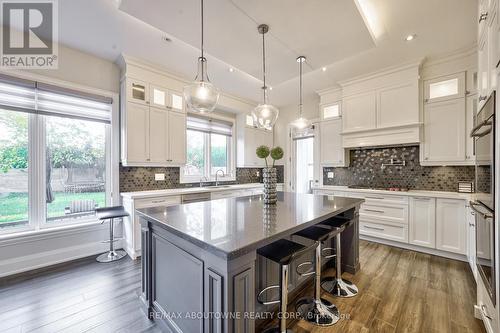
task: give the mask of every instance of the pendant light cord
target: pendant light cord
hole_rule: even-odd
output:
[[[201,0],[201,58],[205,59],[204,58],[204,0]]]
[[[263,32],[262,35],[262,41],[263,59],[263,88],[262,86],[264,97],[264,104],[267,104],[267,94],[266,77],[266,73],[265,54],[265,32]]]
[[[299,78],[299,118],[303,117],[302,116],[303,103],[302,96],[302,65],[303,61],[301,59],[299,62],[300,69]]]

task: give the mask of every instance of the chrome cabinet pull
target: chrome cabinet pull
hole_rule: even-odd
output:
[[[470,201],[470,206],[475,212],[476,213],[483,217],[486,220],[495,218],[493,214],[490,214],[484,213],[477,209],[476,206],[479,206],[484,207],[479,203],[474,201]]]
[[[155,203],[163,203],[167,200],[153,200],[150,202]]]
[[[485,101],[487,98],[487,96],[480,96],[479,95],[478,102]]]
[[[480,23],[485,20],[486,20],[488,16],[488,12],[484,13],[481,13],[479,17],[479,23]]]
[[[369,199],[380,200],[384,200],[384,198],[382,197],[376,197],[368,196],[365,198]]]
[[[488,313],[486,311],[486,307],[483,303],[481,306],[481,310],[482,310],[484,316],[491,321],[492,321],[492,317],[488,315]]]
[[[386,229],[382,228],[374,227],[366,225],[364,227],[368,229],[371,229],[379,231],[383,231]]]
[[[365,209],[365,211],[370,212],[381,213],[385,213],[384,211],[380,210],[369,209]]]

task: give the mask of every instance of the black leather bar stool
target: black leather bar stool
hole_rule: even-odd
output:
[[[341,232],[336,235],[335,241],[336,245],[335,259],[336,257],[336,273],[334,277],[326,277],[321,282],[321,287],[327,292],[334,296],[346,298],[356,296],[358,293],[358,289],[355,284],[342,278],[342,270],[341,263],[342,265],[341,248]],[[341,228],[343,231],[349,227],[354,223],[354,220],[342,217],[337,217],[321,223],[323,225],[335,229]]]
[[[329,258],[332,257],[324,252],[326,252],[333,249],[329,248],[323,248],[323,242],[324,242],[334,237],[342,231],[342,228],[335,229],[317,226],[313,226],[297,233],[295,235],[314,241],[314,245],[316,249],[315,254],[314,270],[315,280],[315,289],[313,299],[305,298],[298,301],[296,306],[297,310],[306,321],[318,326],[329,326],[333,325],[339,321],[340,317],[339,311],[335,305],[321,297],[321,283],[322,257]],[[300,266],[308,263],[304,263],[298,266]],[[297,273],[304,275],[299,272]]]
[[[106,220],[110,219],[110,237],[109,242],[110,246],[109,251],[98,256],[96,259],[99,262],[105,263],[115,261],[121,259],[126,256],[126,252],[122,250],[114,250],[114,242],[119,240],[114,238],[114,218],[117,218],[129,216],[129,215],[125,210],[123,206],[115,206],[113,207],[99,208],[95,210],[97,216],[100,221],[101,219],[101,225]]]
[[[287,311],[288,299],[289,267],[292,261],[298,256],[311,249],[313,247],[308,247],[292,241],[284,239],[280,239],[268,245],[257,250],[258,254],[280,265],[280,276],[279,285],[270,286],[265,288],[258,294],[257,299],[258,302],[264,305],[268,305],[279,304],[279,312],[281,315],[279,326],[265,330],[264,333],[292,333],[292,330],[287,329],[286,324],[286,317],[285,312]],[[275,300],[267,301],[263,299],[265,293],[273,289],[279,289],[280,293],[280,300]]]

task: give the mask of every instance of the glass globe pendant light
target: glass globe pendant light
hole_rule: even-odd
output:
[[[306,57],[302,56],[300,56],[296,59],[299,64],[299,118],[292,122],[292,126],[300,130],[306,128],[310,126],[310,121],[303,117],[303,109],[302,78],[302,66],[306,59]]]
[[[207,74],[207,60],[204,56],[204,1],[201,0],[201,55],[198,59],[198,71],[194,81],[188,85],[184,87],[183,94],[187,105],[190,110],[202,113],[212,112],[215,108],[219,100],[220,92],[210,81]]]
[[[272,105],[267,103],[267,93],[266,78],[265,55],[265,34],[269,31],[269,27],[265,24],[258,25],[258,32],[262,34],[263,56],[263,88],[262,86],[263,94],[263,103],[259,105],[251,112],[255,127],[271,130],[277,120],[279,113],[278,109]]]

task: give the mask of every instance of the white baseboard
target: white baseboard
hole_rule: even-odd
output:
[[[360,239],[382,244],[396,247],[415,251],[447,258],[466,262],[468,261],[466,256],[464,255],[433,249],[414,245],[387,240],[368,236],[360,235]]]

